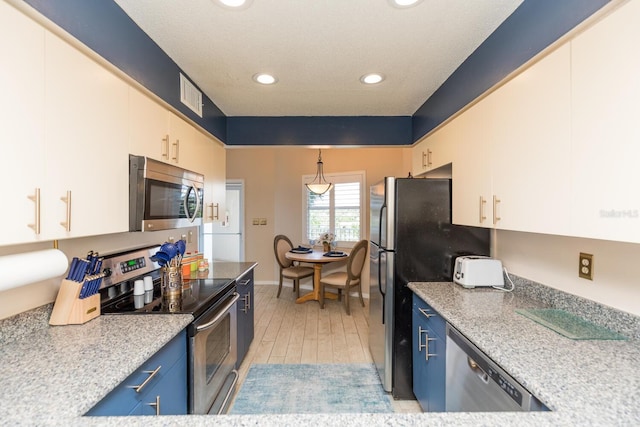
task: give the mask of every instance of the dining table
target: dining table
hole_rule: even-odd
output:
[[[314,271],[313,280],[313,291],[296,299],[296,303],[298,304],[313,300],[318,301],[320,300],[320,282],[322,269],[323,265],[334,262],[341,261],[345,261],[350,253],[341,251],[332,251],[328,252],[314,249],[308,252],[296,251],[289,251],[284,255],[289,260],[313,264]],[[324,299],[338,299],[337,295],[333,293],[325,292]],[[327,256],[326,254],[332,254],[331,256]],[[338,254],[342,252],[342,256]]]

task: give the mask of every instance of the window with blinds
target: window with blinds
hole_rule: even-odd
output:
[[[304,234],[308,240],[317,240],[320,234],[329,231],[335,235],[335,239],[340,246],[350,246],[363,238],[364,197],[363,193],[364,181],[364,171],[359,173],[339,174],[331,175],[325,174],[325,178],[334,185],[330,191],[322,195],[313,194],[305,189],[306,199],[305,207],[306,217]],[[314,176],[303,177],[303,182],[309,182]]]

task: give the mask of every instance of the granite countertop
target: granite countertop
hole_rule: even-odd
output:
[[[437,311],[449,322],[551,409],[552,412],[540,414],[518,414],[522,421],[532,419],[543,420],[544,425],[640,425],[640,409],[636,403],[640,395],[640,377],[636,366],[640,360],[640,341],[632,335],[628,341],[604,340],[571,340],[515,312],[516,309],[539,308],[546,307],[545,303],[518,292],[508,293],[490,289],[466,289],[449,282],[433,283],[411,283],[410,288]]]
[[[83,417],[84,414],[139,366],[191,322],[191,315],[166,315],[144,316],[135,315],[101,316],[83,325],[33,327],[48,320],[49,306],[0,322],[2,328],[0,360],[0,425],[107,426],[159,426],[168,425],[203,426],[207,425],[238,426],[260,425],[269,426],[329,425],[358,426],[384,425],[411,426],[418,424],[467,426],[490,425],[548,426],[563,425],[640,425],[640,412],[636,403],[640,394],[640,382],[635,363],[640,357],[639,341],[571,341],[513,312],[514,308],[540,307],[541,303],[516,294],[499,294],[484,290],[465,290],[450,283],[413,283],[412,289],[554,411],[541,413],[441,413],[407,414],[298,414],[291,415],[213,416],[194,415],[151,417]],[[233,271],[240,276],[256,264],[216,265],[210,275],[229,278],[223,271]],[[14,327],[29,333],[5,333]]]

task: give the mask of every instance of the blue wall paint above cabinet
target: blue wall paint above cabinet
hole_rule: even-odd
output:
[[[83,0],[23,0],[38,11],[159,97],[174,107],[222,141],[226,141],[226,115],[207,97],[203,95],[203,117],[201,118],[180,102],[179,66],[151,39],[147,36],[116,3],[110,0],[89,1]]]
[[[459,67],[413,115],[413,142],[418,140],[525,63],[609,2],[611,0],[525,0]]]
[[[367,146],[405,146],[411,144],[411,117],[341,117],[228,117],[228,145],[317,145],[350,146],[362,145]]]
[[[418,140],[599,9],[611,0],[526,0],[443,84],[411,117],[226,117],[209,97],[203,96],[203,118],[199,118],[179,101],[179,67],[112,0],[23,0],[137,81],[228,145],[379,145],[409,145]]]

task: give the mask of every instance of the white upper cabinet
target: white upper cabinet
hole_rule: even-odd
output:
[[[489,227],[493,226],[493,214],[491,201],[492,197],[490,148],[487,128],[488,108],[485,103],[478,103],[466,110],[448,125],[456,128],[457,142],[455,146],[456,152],[452,168],[452,219],[454,224],[463,225]]]
[[[570,152],[570,54],[568,46],[562,46],[511,80],[463,113],[450,124],[458,131],[458,148],[453,165],[453,219],[456,224],[555,234],[565,234],[568,228],[570,187],[567,177]]]
[[[412,174],[416,176],[427,173],[452,162],[454,149],[454,135],[451,126],[445,126],[415,146],[412,151]]]
[[[0,2],[0,48],[3,64],[0,68],[0,128],[3,132],[2,153],[4,161],[0,170],[0,179],[2,180],[3,218],[0,222],[0,245],[5,245],[42,239],[42,229],[34,230],[40,217],[36,209],[40,206],[40,201],[36,200],[36,193],[42,195],[44,183],[44,76],[45,64],[44,43],[45,33],[44,29],[4,2]]]
[[[640,169],[637,164],[640,157],[640,57],[637,50],[640,39],[640,1],[630,1],[572,41],[572,116],[573,138],[572,156],[573,166],[571,175],[573,188],[571,217],[573,226],[572,234],[577,236],[620,241],[640,242]]]
[[[202,146],[200,132],[192,125],[180,117],[146,95],[131,87],[129,99],[130,111],[130,148],[131,154],[147,156],[154,159],[200,173],[204,172],[202,168],[202,156],[199,150]]]
[[[129,104],[130,118],[129,122],[130,130],[130,153],[135,155],[146,156],[160,161],[169,162],[170,154],[169,125],[169,111],[135,88],[129,89]]]
[[[46,33],[45,74],[45,122],[47,191],[45,196],[47,211],[46,219],[47,229],[53,231],[46,237],[59,238],[113,233],[128,231],[128,86],[116,76],[53,34]]]
[[[210,174],[204,178],[210,183],[211,189],[211,217],[205,217],[217,222],[226,222],[226,152],[224,146],[215,140],[209,139],[209,144],[212,148],[212,169]]]
[[[489,127],[487,134],[490,156],[492,180],[492,193],[491,198],[492,218],[495,228],[553,234],[565,234],[569,227],[570,180],[568,180],[571,140],[570,115],[571,108],[570,85],[570,50],[567,44],[554,51],[495,91],[485,100]]]

